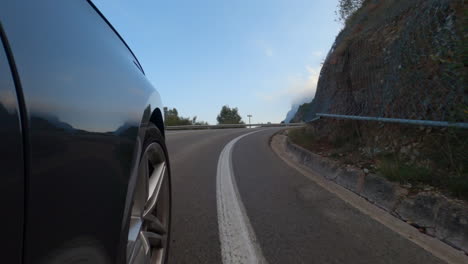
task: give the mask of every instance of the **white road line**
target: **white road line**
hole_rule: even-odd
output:
[[[244,137],[264,130],[259,130],[242,135],[230,141],[224,148],[221,153],[218,161],[217,174],[217,185],[216,189],[217,201],[217,206],[219,233],[220,238],[223,264],[246,264],[267,263],[259,246],[239,194],[235,180],[232,165],[232,150],[237,141]]]

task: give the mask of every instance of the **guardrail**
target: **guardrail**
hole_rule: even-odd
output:
[[[435,121],[427,120],[402,119],[398,118],[394,118],[372,117],[365,116],[343,115],[335,114],[317,113],[315,118],[307,122],[310,123],[320,119],[321,118],[328,118],[345,119],[367,121],[375,121],[380,122],[395,123],[415,125],[426,126],[447,127],[468,128],[468,123],[458,122]],[[240,128],[257,127],[293,127],[302,126],[306,123],[273,123],[275,124],[232,124],[210,125],[194,125],[172,126],[165,126],[166,130],[187,130],[210,129]]]
[[[402,119],[396,118],[371,117],[361,116],[345,115],[333,114],[317,113],[316,116],[318,116],[307,123],[317,120],[319,118],[324,117],[340,119],[348,119],[355,120],[372,121],[385,122],[396,123],[416,125],[425,126],[449,127],[468,128],[468,123],[456,122],[437,121],[425,120]]]
[[[277,123],[275,124],[231,124],[209,125],[194,125],[172,126],[166,126],[165,129],[168,130],[187,130],[208,129],[213,129],[234,128],[238,128],[259,127],[293,127],[302,126],[306,124],[304,123],[288,123],[290,124],[282,123]]]

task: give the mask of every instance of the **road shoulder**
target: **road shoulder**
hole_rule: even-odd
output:
[[[285,162],[290,166],[326,190],[335,195],[347,203],[373,219],[384,225],[408,240],[418,245],[438,258],[448,263],[468,263],[468,257],[463,253],[436,239],[421,233],[415,228],[391,215],[382,209],[370,203],[363,198],[349,190],[333,182],[329,181],[326,177],[322,176],[310,168],[303,165],[291,158],[286,149],[286,136],[279,134],[275,134],[271,140],[270,145],[274,152]]]

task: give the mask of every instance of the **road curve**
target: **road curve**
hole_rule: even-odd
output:
[[[259,246],[259,251],[268,263],[440,263],[444,263],[426,251],[367,216],[308,179],[282,161],[270,148],[268,142],[272,134],[279,130],[277,127],[266,129],[230,129],[191,131],[167,131],[167,142],[172,169],[173,204],[172,239],[170,255],[170,263],[226,263],[222,256],[218,218],[217,176],[221,153],[228,143],[240,136],[258,130],[262,130],[239,139],[233,145],[230,155],[234,184],[250,230]],[[237,210],[230,207],[229,212]]]

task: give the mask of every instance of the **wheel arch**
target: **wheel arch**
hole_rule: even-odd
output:
[[[150,117],[150,122],[156,125],[156,126],[160,131],[164,138],[165,136],[165,132],[164,119],[162,114],[160,108],[155,108]]]

